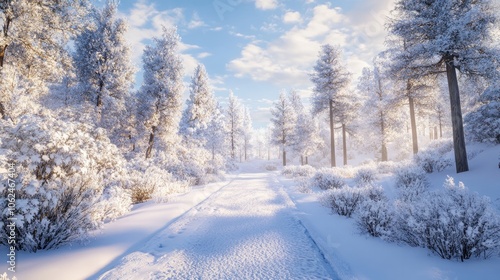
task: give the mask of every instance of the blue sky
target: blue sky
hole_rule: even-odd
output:
[[[121,0],[119,8],[121,16],[127,20],[129,28],[127,38],[132,50],[132,59],[137,68],[141,68],[140,59],[144,46],[149,43],[151,38],[160,34],[161,26],[176,26],[182,39],[181,49],[187,82],[197,64],[202,62],[207,70],[217,99],[223,104],[227,98],[230,90],[249,108],[256,128],[268,126],[272,101],[277,99],[281,90],[297,90],[303,98],[304,102],[308,102],[312,87],[308,75],[312,70],[321,45],[327,43],[341,47],[344,52],[344,61],[356,80],[363,67],[369,66],[373,57],[384,48],[383,42],[386,34],[383,26],[385,19],[395,0],[341,0],[333,1],[311,0],[138,0]],[[138,72],[137,83],[140,85],[142,72]]]

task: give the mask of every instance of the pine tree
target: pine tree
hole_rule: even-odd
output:
[[[286,166],[287,162],[287,158],[286,157],[288,148],[293,144],[293,136],[296,118],[294,112],[293,108],[289,100],[286,96],[285,92],[281,92],[279,99],[274,104],[274,106],[271,110],[272,116],[271,121],[273,126],[272,131],[272,143],[281,147],[282,153],[282,158],[283,166]]]
[[[181,121],[180,130],[181,134],[189,138],[193,138],[204,143],[203,135],[206,131],[208,125],[215,113],[216,107],[216,103],[212,92],[209,85],[208,75],[203,65],[199,64],[196,69],[191,81],[190,90],[190,96],[187,102],[187,106],[183,114]]]
[[[0,38],[0,117],[5,119],[18,117],[13,115],[15,105],[11,104],[19,98],[18,94],[29,95],[31,100],[48,91],[47,83],[59,82],[71,66],[71,60],[67,48],[67,42],[81,30],[84,15],[88,12],[89,2],[85,0],[73,0],[51,1],[40,0],[26,1],[15,1],[9,0],[0,2],[0,23],[1,27]]]
[[[249,155],[249,151],[252,147],[251,140],[252,140],[253,132],[252,121],[251,116],[249,110],[245,106],[244,110],[243,127],[243,143],[244,157],[245,161],[248,160]]]
[[[144,74],[144,82],[140,90],[138,101],[141,107],[139,109],[144,125],[149,136],[147,141],[146,158],[150,158],[154,147],[160,150],[166,150],[176,144],[178,128],[182,111],[183,71],[182,62],[178,52],[178,48],[180,39],[175,28],[166,29],[164,26],[162,36],[158,38],[154,38],[154,46],[146,46],[143,54]]]
[[[101,9],[93,8],[90,14],[89,26],[77,38],[75,44],[76,50],[74,58],[79,90],[83,98],[94,104],[97,111],[97,124],[107,129],[114,143],[123,142],[125,137],[130,135],[125,132],[128,126],[125,122],[130,118],[124,116],[127,110],[125,102],[130,101],[130,91],[132,87],[134,71],[130,61],[130,51],[126,42],[125,35],[127,28],[125,22],[117,17],[118,3],[113,0],[108,0],[105,6]]]
[[[473,111],[467,114],[464,119],[465,125],[465,131],[468,138],[474,141],[481,142],[500,143],[500,86],[496,85],[489,88],[482,94],[476,107]]]
[[[228,135],[230,146],[230,154],[232,159],[236,159],[236,150],[241,142],[243,131],[243,113],[241,105],[238,99],[234,95],[231,90],[229,97],[229,101],[228,106],[226,110],[226,122]]]
[[[339,114],[344,106],[342,95],[349,82],[349,74],[341,63],[341,54],[339,50],[330,45],[324,45],[314,68],[315,72],[311,76],[311,80],[315,85],[312,97],[313,113],[316,114],[329,110],[330,130],[331,167],[336,167],[334,133],[334,124],[339,121]]]
[[[497,76],[498,63],[495,52],[487,44],[492,28],[497,20],[498,13],[489,0],[468,1],[464,0],[399,0],[396,4],[395,12],[396,16],[389,25],[390,32],[395,35],[401,37],[405,44],[405,51],[399,56],[399,60],[406,64],[404,67],[413,71],[420,77],[431,75],[441,72],[446,68],[450,97],[454,144],[456,168],[457,173],[468,171],[468,165],[463,128],[459,90],[455,68],[468,75],[480,75],[492,78]]]
[[[225,155],[224,150],[227,144],[226,141],[226,134],[227,136],[226,125],[227,127],[225,116],[222,114],[223,110],[218,103],[213,114],[210,121],[207,125],[207,129],[205,134],[206,142],[205,146],[212,154],[212,160],[214,160],[217,154],[221,155]]]

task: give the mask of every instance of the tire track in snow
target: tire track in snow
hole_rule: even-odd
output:
[[[253,174],[242,174],[171,223],[163,230],[149,240],[142,248],[125,256],[119,265],[102,275],[99,279],[311,279],[336,279],[335,274],[313,240],[300,223],[291,213],[294,209],[291,200],[270,186],[269,173],[255,173]]]

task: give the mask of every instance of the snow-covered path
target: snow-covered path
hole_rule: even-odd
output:
[[[294,206],[286,194],[278,188],[269,173],[244,173],[215,193],[211,197],[190,210],[165,229],[146,242],[144,247],[125,256],[115,267],[101,275],[98,279],[336,279],[335,274],[301,224],[293,216]]]

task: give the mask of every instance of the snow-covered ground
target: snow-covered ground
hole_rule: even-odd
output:
[[[69,246],[56,250],[34,253],[18,253],[18,272],[14,275],[19,279],[240,279],[471,279],[500,279],[500,257],[496,256],[486,260],[474,259],[463,262],[444,260],[424,249],[398,245],[359,234],[353,220],[331,214],[331,210],[320,205],[318,201],[318,193],[304,194],[296,191],[295,182],[280,175],[279,171],[267,172],[264,167],[265,162],[258,161],[241,165],[240,174],[228,176],[228,181],[194,188],[189,193],[175,196],[167,203],[160,204],[148,203],[137,205],[131,213],[109,224],[86,244]],[[468,188],[490,197],[494,203],[500,201],[500,171],[498,164],[500,149],[498,145],[494,147],[474,147],[479,151],[485,149],[470,161],[470,172],[456,175],[452,167],[429,176],[434,188],[441,187],[447,175],[455,177],[457,181],[463,181]],[[382,177],[380,182],[389,192],[393,181],[390,177]]]

